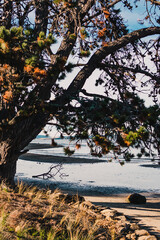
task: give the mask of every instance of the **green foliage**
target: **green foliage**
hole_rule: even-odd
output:
[[[74,154],[75,151],[74,150],[70,150],[70,149],[71,148],[67,147],[63,149],[65,154],[66,155],[70,156]]]
[[[0,29],[0,38],[4,40],[5,41],[11,40],[10,39],[10,35],[11,37],[10,31],[3,26],[1,26]]]
[[[23,28],[21,27],[13,27],[10,29],[11,37],[22,37],[23,35]]]
[[[46,37],[45,33],[41,31],[39,34],[39,36],[40,40],[44,40]]]
[[[70,39],[75,40],[76,39],[76,35],[73,33],[74,34],[70,34],[69,37]]]
[[[53,44],[57,42],[54,36],[52,35],[54,34],[49,33],[46,39],[47,44],[49,45]]]
[[[132,145],[135,141],[136,143],[137,138],[138,140],[138,136],[137,132],[130,131],[126,137],[126,140],[130,142]]]
[[[29,28],[25,30],[24,29],[24,34],[28,37],[33,34],[33,29]]]
[[[130,161],[134,156],[135,155],[129,152],[125,152],[123,156],[125,160],[126,161]]]
[[[75,64],[69,63],[65,66],[65,70],[69,73],[72,72],[74,65]]]
[[[88,37],[89,37],[89,33],[85,30],[87,29],[83,27],[83,29],[82,27],[80,31],[81,37],[83,40]]]
[[[28,48],[28,43],[24,41],[22,44],[22,47],[24,50]]]
[[[25,63],[26,65],[30,65],[34,67],[36,66],[39,59],[38,60],[38,56],[34,55],[36,56],[33,56],[25,60]]]
[[[91,53],[90,52],[89,50],[81,50],[80,52],[80,56],[83,57],[89,57]]]

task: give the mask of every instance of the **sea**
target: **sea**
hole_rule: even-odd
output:
[[[45,162],[45,155],[61,156],[65,157],[64,148],[69,146],[73,150],[75,146],[75,142],[72,142],[66,137],[62,139],[59,137],[55,137],[55,142],[62,147],[55,148],[33,149],[28,152],[44,156],[44,162],[35,161],[22,160],[18,159],[17,166],[16,181],[22,182],[29,184],[52,189],[56,189],[57,188],[66,191],[83,194],[98,195],[120,194],[138,192],[156,193],[160,194],[160,166],[156,161],[152,162],[150,158],[134,159],[129,162],[126,162],[122,165],[123,159],[112,159],[112,156],[102,157],[99,162],[92,162],[93,156],[91,156],[90,151],[86,143],[82,141],[81,147],[71,157],[91,159],[90,163],[78,163],[73,161],[73,163],[54,164]],[[41,135],[40,135],[31,142],[38,144],[51,144],[51,138]],[[52,167],[51,175],[44,179],[41,176],[36,178],[32,176],[40,175],[48,172]]]

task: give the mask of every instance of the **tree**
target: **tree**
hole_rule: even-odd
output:
[[[42,0],[8,1],[0,1],[0,134],[0,181],[4,181],[8,184],[14,184],[14,178],[17,160],[31,140],[35,138],[46,124],[53,119],[59,131],[65,132],[70,135],[72,139],[77,139],[76,149],[80,147],[80,140],[86,139],[91,150],[91,154],[99,157],[112,151],[115,155],[123,153],[126,160],[130,158],[129,147],[140,148],[140,154],[148,154],[152,152],[152,146],[159,150],[160,142],[160,125],[158,99],[160,80],[159,75],[160,71],[159,52],[160,39],[156,37],[160,32],[158,11],[159,7],[158,1],[143,1],[144,13],[147,9],[144,19],[139,20],[140,25],[146,23],[147,27],[138,27],[133,31],[127,29],[127,25],[120,8],[133,12],[143,3],[138,1],[116,0],[110,1],[94,0]],[[96,86],[102,85],[105,90],[105,94],[100,95],[87,92],[83,85],[96,69],[101,70],[101,76],[95,81]],[[67,89],[60,87],[60,83],[67,80],[67,73],[79,67],[79,72],[75,76]],[[152,106],[147,107],[140,93],[146,90],[153,100]],[[65,148],[66,154],[72,154],[71,149]],[[57,39],[60,47],[53,47]],[[136,77],[142,80],[137,84]],[[72,56],[72,64],[68,59]],[[152,66],[147,65],[148,60]]]

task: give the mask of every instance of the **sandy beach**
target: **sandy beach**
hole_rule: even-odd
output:
[[[91,201],[93,203],[97,205],[100,205],[114,209],[122,213],[130,219],[134,219],[134,221],[141,225],[144,228],[157,237],[157,239],[160,239],[160,194],[153,193],[143,193],[144,197],[145,195],[148,203],[141,205],[135,205],[127,203],[126,199],[128,195],[127,193],[123,194],[119,194],[105,195],[90,195],[90,193],[87,194],[87,192],[83,193],[78,193],[83,195],[87,201]],[[33,161],[53,163],[89,163],[100,162],[104,160],[94,159],[87,159],[72,157],[67,157],[48,155],[41,155],[32,153],[28,153],[21,156],[20,159],[29,161]],[[39,149],[43,147],[50,148],[49,144],[46,144],[46,146],[44,146],[37,144],[32,145],[28,148],[33,149]],[[150,164],[151,165],[146,167],[155,167],[155,165]],[[156,165],[156,169],[160,167],[159,165]],[[71,192],[74,193],[76,192]]]
[[[114,209],[122,213],[130,219],[135,219],[135,222],[138,222],[139,225],[147,230],[152,234],[154,234],[159,240],[160,238],[160,194],[155,194],[145,193],[142,195],[146,196],[147,202],[146,204],[140,205],[136,205],[127,203],[126,198],[127,197],[125,194],[121,194],[109,196],[85,196],[85,199],[97,205],[100,205]]]

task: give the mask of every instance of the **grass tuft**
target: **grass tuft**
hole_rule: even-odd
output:
[[[64,194],[58,190],[53,191],[47,190],[41,190],[36,187],[31,186],[27,186],[20,182],[17,186],[16,190],[7,190],[0,186],[0,240],[21,240],[25,239],[30,240],[95,240],[101,239],[114,240],[120,239],[120,235],[118,236],[114,226],[116,226],[116,221],[109,220],[101,214],[99,208],[89,202],[85,202],[83,198],[76,195],[72,195]]]

